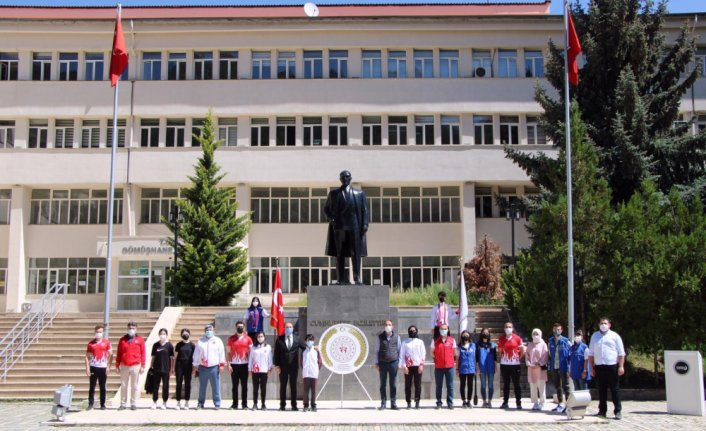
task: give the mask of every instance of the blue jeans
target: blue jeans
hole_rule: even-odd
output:
[[[392,362],[382,362],[378,363],[380,380],[380,394],[381,400],[384,404],[387,399],[386,389],[388,377],[389,378],[390,396],[391,404],[396,406],[396,378],[398,370],[398,361],[394,361]]]
[[[442,393],[442,384],[444,379],[446,380],[447,400],[447,405],[452,407],[454,396],[454,368],[435,368],[434,372],[435,378],[436,399],[436,403],[438,406],[442,405],[441,399]]]
[[[200,365],[198,368],[199,376],[199,386],[198,405],[203,407],[205,402],[207,385],[210,384],[212,392],[212,398],[215,406],[220,407],[221,398],[220,393],[220,385],[219,366],[205,367]]]
[[[484,401],[490,401],[493,399],[494,387],[494,373],[480,373],[481,390],[481,394]],[[486,399],[486,387],[488,396]]]
[[[572,378],[573,383],[574,387],[574,390],[584,390],[588,389],[588,385],[586,380],[580,379],[582,378],[576,379]]]

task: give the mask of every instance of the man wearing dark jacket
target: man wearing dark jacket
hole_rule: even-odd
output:
[[[297,411],[297,382],[300,352],[304,349],[304,345],[300,341],[299,337],[293,334],[293,324],[290,322],[285,322],[285,334],[278,337],[275,343],[273,362],[277,373],[280,377],[280,410],[284,412],[286,404],[286,391],[288,382],[290,387],[291,405],[293,411]]]

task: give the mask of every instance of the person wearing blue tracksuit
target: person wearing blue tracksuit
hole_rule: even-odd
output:
[[[480,387],[483,400],[483,408],[492,408],[492,401],[494,389],[494,379],[497,367],[497,344],[491,341],[489,329],[485,328],[481,331],[479,340],[476,345],[476,354],[477,370],[479,374],[481,383]]]
[[[570,376],[573,382],[574,390],[584,390],[588,389],[588,383],[591,379],[590,370],[590,364],[587,363],[588,357],[588,346],[583,341],[583,331],[579,329],[575,331],[574,342],[571,347],[569,354]],[[583,369],[587,369],[587,373],[583,374]]]
[[[463,401],[462,408],[471,408],[471,401],[474,385],[476,369],[476,346],[472,341],[470,331],[464,330],[461,334],[459,349],[457,372],[460,378],[460,387],[461,397]]]

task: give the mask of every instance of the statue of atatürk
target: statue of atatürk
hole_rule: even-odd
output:
[[[337,261],[336,265],[338,280],[338,284],[351,284],[345,262],[346,257],[351,257],[355,285],[362,285],[362,278],[361,263],[362,257],[367,256],[366,233],[368,229],[368,210],[366,196],[361,190],[353,189],[350,185],[352,177],[349,171],[344,170],[340,174],[341,187],[335,190],[330,191],[324,208],[324,212],[329,222],[326,250],[327,255],[336,257]]]

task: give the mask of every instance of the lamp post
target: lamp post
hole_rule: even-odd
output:
[[[176,275],[178,268],[178,235],[179,223],[181,219],[182,215],[178,205],[174,204],[171,209],[170,214],[170,222],[174,227],[174,255],[173,276],[172,280],[173,284],[173,293],[175,304],[178,304],[178,285],[176,282]]]
[[[506,210],[506,220],[509,220],[511,223],[511,252],[512,266],[515,262],[515,226],[514,228],[515,221],[520,219],[521,211],[520,205],[515,202],[511,202]]]

